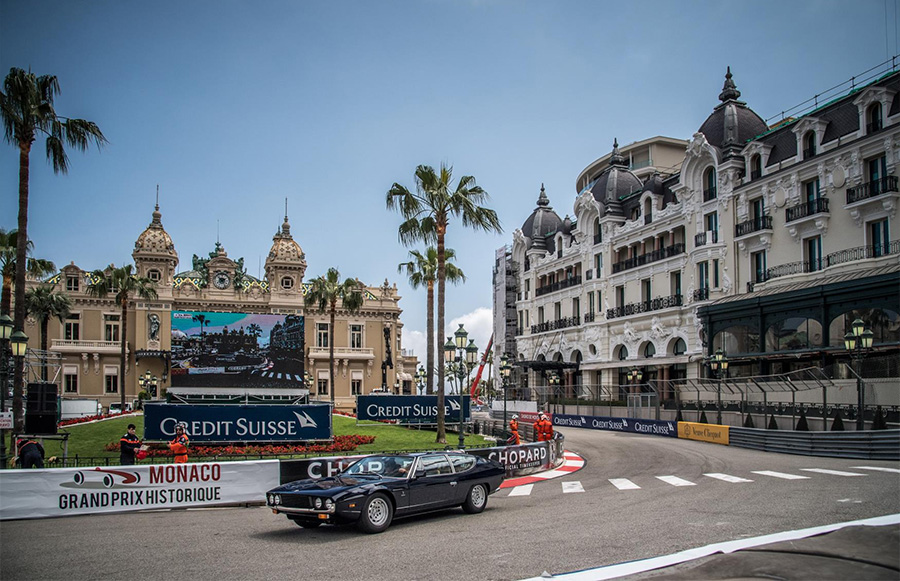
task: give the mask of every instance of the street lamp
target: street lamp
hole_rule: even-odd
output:
[[[560,383],[560,379],[559,375],[555,372],[551,372],[548,378],[548,383],[550,387],[550,392],[554,397],[554,403],[556,400],[556,389]],[[549,405],[549,394],[548,396],[548,407]],[[556,411],[555,404],[554,405],[554,412]]]
[[[157,395],[158,377],[154,375],[152,375],[150,370],[147,370],[144,375],[138,377],[138,381],[141,389],[147,391],[151,398],[155,399]]]
[[[726,377],[729,363],[727,356],[721,348],[716,350],[715,354],[709,359],[709,366],[719,381],[717,384],[717,424],[722,425],[721,410],[721,380]]]
[[[855,374],[857,381],[858,402],[857,421],[857,430],[861,431],[865,429],[864,413],[865,397],[861,377],[861,363],[871,350],[874,338],[874,334],[870,329],[865,326],[865,322],[862,319],[858,318],[853,321],[851,331],[844,335],[844,344],[851,358],[856,364]]]
[[[418,394],[422,396],[427,385],[427,374],[423,366],[420,366],[417,371],[415,375],[415,379],[417,387]]]
[[[398,395],[400,394],[400,386],[401,384],[398,378],[397,380],[396,378],[394,387],[395,389],[395,394]]]
[[[7,351],[7,347],[13,328],[14,320],[5,313],[0,316],[0,373],[0,405],[0,414],[6,413],[6,397],[9,385],[9,372]],[[5,430],[0,430],[0,469],[5,469],[6,463]]]
[[[459,393],[459,448],[464,449],[464,401],[461,387],[465,378],[468,374],[469,369],[473,368],[476,361],[478,349],[473,340],[466,344],[468,334],[464,329],[463,324],[459,324],[459,329],[454,333],[455,345],[449,338],[444,347],[445,362],[451,375],[455,373],[458,379]]]
[[[307,397],[307,402],[309,404],[310,396],[313,392],[312,383],[313,378],[310,372],[306,370],[303,375],[303,379],[306,386],[308,392]],[[318,401],[318,396],[317,399]]]
[[[511,366],[506,355],[504,354],[501,359],[501,363],[500,370],[502,378],[502,384],[504,396],[504,430],[506,429],[507,421],[507,411],[508,389],[508,381],[511,370]]]

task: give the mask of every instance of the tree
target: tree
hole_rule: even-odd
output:
[[[51,286],[43,285],[26,291],[26,312],[40,322],[40,345],[43,352],[48,351],[48,327],[50,319],[57,318],[62,324],[68,316],[71,308],[71,301],[67,295],[54,291]],[[46,382],[48,377],[46,364],[41,369],[41,379]]]
[[[117,268],[111,264],[105,271],[96,270],[91,273],[91,282],[87,289],[89,295],[100,298],[106,298],[109,294],[114,293],[115,303],[121,310],[120,360],[119,381],[120,399],[123,411],[125,408],[125,380],[126,358],[127,316],[132,297],[153,300],[157,299],[156,284],[148,278],[138,276],[132,272],[132,266],[128,265]]]
[[[397,231],[401,244],[409,245],[419,241],[437,244],[437,346],[443,346],[445,334],[445,296],[446,262],[445,238],[451,218],[458,218],[464,227],[498,233],[503,232],[495,210],[478,205],[489,198],[487,192],[477,185],[474,176],[461,176],[455,188],[451,190],[452,168],[442,164],[438,173],[431,166],[419,165],[415,171],[416,193],[411,192],[403,186],[395,182],[386,194],[386,205],[389,210],[398,210],[404,220]],[[444,384],[445,370],[443,365],[438,365],[437,443],[446,443],[444,420]]]
[[[398,265],[398,272],[407,274],[410,284],[413,289],[425,286],[427,290],[426,310],[427,314],[426,350],[426,365],[427,375],[426,394],[434,393],[433,376],[433,371],[435,367],[434,322],[434,287],[437,276],[437,249],[429,245],[424,254],[414,250],[409,252],[413,260]],[[452,283],[464,282],[466,278],[462,270],[450,262],[456,257],[453,249],[447,248],[445,252],[446,270],[446,280]]]
[[[348,277],[342,284],[340,280],[340,272],[335,268],[329,268],[326,275],[317,277],[311,281],[310,289],[305,299],[306,303],[316,305],[320,312],[329,314],[330,322],[328,333],[329,354],[330,392],[331,405],[333,410],[335,403],[334,335],[334,330],[338,299],[341,300],[343,308],[352,313],[359,311],[363,304],[364,298],[362,291],[362,284],[357,280]]]
[[[13,67],[5,78],[3,88],[0,92],[0,108],[6,141],[19,149],[19,197],[14,296],[15,301],[14,329],[24,332],[25,310],[25,279],[27,264],[26,259],[29,240],[27,230],[30,160],[31,148],[37,137],[44,136],[46,155],[55,173],[66,173],[68,169],[68,160],[65,147],[69,146],[84,151],[92,142],[99,147],[107,142],[96,123],[82,119],[59,117],[54,108],[54,100],[60,89],[57,79],[53,74],[41,76]],[[15,420],[15,431],[21,433],[24,429],[23,397],[24,360],[19,358],[15,366],[13,407]]]
[[[204,331],[204,327],[209,325],[211,323],[204,314],[199,314],[192,316],[192,320],[199,322],[200,327],[201,346],[203,343]]]
[[[11,310],[12,290],[15,278],[16,266],[17,240],[17,230],[6,231],[0,228],[0,273],[2,273],[2,297],[0,297],[0,313],[9,314]],[[52,274],[57,270],[53,261],[26,256],[26,275],[36,278]],[[33,242],[27,241],[26,255],[33,250]]]

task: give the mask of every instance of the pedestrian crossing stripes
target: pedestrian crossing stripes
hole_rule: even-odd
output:
[[[821,468],[800,468],[801,471],[830,476],[847,477],[863,477],[868,475],[863,473]],[[713,480],[734,484],[755,482],[754,480],[722,473],[704,473],[703,476]],[[752,473],[772,478],[786,480],[793,480],[810,479],[811,476],[774,471],[752,471]],[[654,477],[660,481],[672,486],[679,487],[696,486],[698,483],[673,475],[663,475]],[[607,481],[617,489],[622,491],[633,490],[642,490],[642,487],[631,480],[626,478],[611,478]],[[567,481],[561,483],[562,493],[573,493],[586,492],[581,481]],[[513,487],[508,496],[528,496],[533,492],[534,483],[528,483]],[[883,472],[900,473],[900,470],[891,468],[858,466],[853,468],[860,470],[869,470]],[[850,498],[838,502],[850,502]]]

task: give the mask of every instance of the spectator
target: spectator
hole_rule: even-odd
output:
[[[17,463],[20,468],[44,468],[44,459],[45,453],[44,449],[40,443],[32,440],[26,440],[22,439],[17,442],[18,450],[18,461]]]
[[[175,430],[175,438],[169,442],[168,446],[173,452],[175,456],[174,463],[187,463],[188,459],[188,450],[189,440],[185,432],[185,425],[183,422],[177,424]]]
[[[542,411],[539,416],[539,420],[534,425],[536,441],[549,441],[553,439],[554,433],[552,423]]]
[[[135,431],[137,427],[133,424],[128,424],[126,433],[120,440],[120,465],[131,465],[135,464],[135,458],[137,449],[141,446],[141,442],[136,435]]]
[[[507,445],[519,445],[521,442],[520,436],[518,431],[519,425],[518,419],[518,415],[514,414],[509,422],[509,426],[511,434],[510,438],[507,441]]]

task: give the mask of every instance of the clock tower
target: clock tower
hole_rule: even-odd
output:
[[[273,299],[280,298],[286,299],[297,296],[302,293],[302,283],[307,265],[304,254],[300,246],[291,236],[288,216],[286,215],[283,223],[273,238],[273,243],[265,263],[265,273]]]

